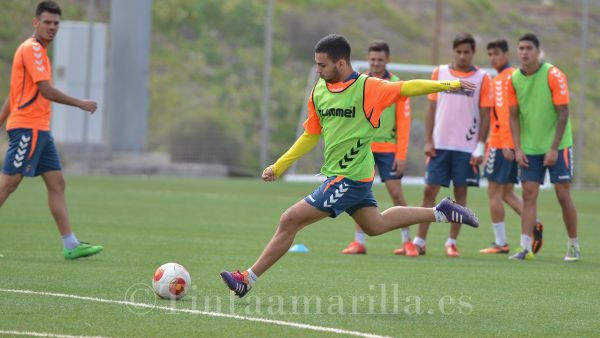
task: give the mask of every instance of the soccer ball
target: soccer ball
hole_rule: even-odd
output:
[[[186,292],[191,286],[191,278],[189,273],[182,265],[175,263],[167,263],[162,265],[155,271],[153,279],[153,289],[157,295],[164,299],[171,299],[178,300],[185,296]]]

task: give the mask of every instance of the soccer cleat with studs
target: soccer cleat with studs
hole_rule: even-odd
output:
[[[221,278],[227,286],[231,291],[233,293],[240,298],[244,297],[250,290],[251,288],[248,283],[248,279],[245,272],[241,273],[238,269],[237,271],[231,272],[224,271],[220,273]]]
[[[99,253],[103,250],[103,246],[96,245],[92,245],[88,243],[84,242],[80,242],[80,245],[72,249],[63,248],[63,254],[64,258],[68,260],[72,260],[80,258],[87,257],[95,255]]]
[[[491,247],[485,248],[486,249],[481,249],[480,252],[482,254],[508,254],[510,250],[508,244],[503,245],[499,245],[494,242],[493,242]]]
[[[441,201],[435,208],[438,211],[444,214],[444,215],[449,222],[456,223],[465,224],[475,228],[479,228],[479,223],[478,218],[471,210],[465,207],[460,205],[453,200],[449,196]]]
[[[366,254],[366,246],[356,241],[354,241],[351,243],[344,249],[342,251],[343,254]]]
[[[541,248],[543,244],[543,225],[542,223],[538,221],[534,227],[534,229],[531,238],[533,239],[532,242],[532,253],[537,254]]]
[[[520,250],[520,251],[513,255],[509,257],[509,259],[518,260],[533,260],[535,257],[533,253],[527,250],[523,249]]]

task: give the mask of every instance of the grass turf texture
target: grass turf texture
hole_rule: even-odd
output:
[[[154,269],[165,262],[176,261],[188,268],[194,286],[186,298],[174,304],[158,299],[157,305],[258,317],[392,336],[597,336],[600,290],[595,286],[600,276],[600,250],[595,241],[600,236],[597,191],[578,191],[573,194],[578,210],[583,261],[569,264],[562,261],[566,248],[566,235],[559,208],[552,190],[541,191],[538,212],[545,225],[544,246],[533,262],[508,261],[507,255],[482,255],[477,252],[493,241],[485,189],[470,190],[469,205],[479,214],[481,229],[463,227],[458,244],[462,257],[454,260],[443,256],[443,246],[448,234],[448,224],[433,224],[430,229],[427,256],[412,259],[393,255],[392,250],[400,246],[400,231],[367,239],[368,255],[348,256],[339,253],[353,238],[353,222],[347,215],[322,221],[301,231],[294,243],[303,243],[312,251],[307,254],[288,254],[261,278],[250,293],[241,300],[232,298],[217,274],[224,269],[248,268],[258,256],[272,235],[280,215],[286,208],[312,191],[317,184],[301,183],[266,183],[250,180],[196,180],[107,177],[89,178],[69,177],[67,197],[74,230],[80,239],[104,245],[106,250],[98,256],[75,261],[65,261],[62,257],[62,244],[46,205],[45,189],[40,179],[26,179],[0,211],[0,280],[0,288],[62,293],[125,301],[127,290],[138,282],[150,285]],[[158,310],[131,309],[126,306],[43,296],[0,292],[0,330],[31,331],[74,335],[145,336],[325,336],[334,334],[253,322]],[[507,210],[507,231],[512,254],[519,243],[518,219],[513,212]],[[419,205],[422,187],[404,187],[409,204]],[[381,209],[391,206],[387,193],[381,184],[374,187]],[[153,296],[139,291],[131,301],[154,303]],[[321,299],[321,310],[317,308],[316,298]],[[439,198],[451,193],[443,190]],[[312,297],[308,303],[302,296]],[[382,295],[382,283],[387,292]]]

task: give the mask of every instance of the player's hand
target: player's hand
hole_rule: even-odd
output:
[[[474,90],[477,88],[476,84],[469,81],[464,80],[460,80],[461,88],[465,90]]]
[[[522,151],[522,150],[519,149],[515,151],[515,161],[520,165],[527,168],[528,166],[529,168],[529,163],[526,156]]]
[[[545,154],[544,158],[543,165],[548,167],[553,166],[556,164],[558,156],[558,151],[553,149],[551,149]]]
[[[485,143],[480,141],[477,144],[471,155],[470,162],[471,166],[477,166],[481,164],[483,162],[486,151],[485,150]]]
[[[513,150],[508,148],[503,148],[502,151],[503,156],[506,160],[511,161],[512,161],[515,159],[515,155]]]
[[[434,157],[437,155],[436,152],[433,142],[425,142],[425,155],[430,157]]]
[[[479,156],[477,157],[471,156],[470,161],[470,165],[474,166],[478,166],[483,162],[484,156]]]
[[[392,171],[396,172],[396,175],[400,175],[403,174],[404,171],[406,166],[406,162],[405,160],[395,159],[393,164],[392,167]]]
[[[92,115],[97,109],[97,104],[95,101],[89,100],[81,100],[81,102],[79,106],[80,109],[90,112]]]
[[[274,181],[278,178],[277,177],[271,166],[267,166],[269,167],[265,168],[263,172],[261,177],[263,181],[269,182]]]

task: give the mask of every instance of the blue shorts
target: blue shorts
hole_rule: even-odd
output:
[[[490,148],[487,160],[484,169],[484,175],[490,182],[494,182],[499,184],[518,183],[518,166],[515,160],[510,161],[504,158],[502,149],[496,148]]]
[[[546,169],[549,171],[551,183],[566,183],[572,181],[573,173],[573,156],[572,147],[560,149],[559,148],[557,161],[554,166],[548,167],[543,166],[544,155],[526,155],[529,163],[529,167],[519,166],[520,174],[520,178],[522,182],[529,181],[536,181],[543,184],[546,171]]]
[[[403,178],[403,173],[398,173],[392,170],[393,165],[395,160],[395,153],[387,152],[373,152],[374,159],[379,172],[380,177],[382,182],[389,180],[397,180]]]
[[[427,159],[425,178],[426,185],[440,185],[448,188],[451,180],[454,187],[475,186],[479,186],[479,167],[470,165],[471,154],[465,152],[450,150],[446,150],[436,149],[437,156]]]
[[[52,136],[49,131],[40,131],[36,130],[19,128],[20,129],[13,129],[8,131],[9,139],[9,143],[2,170],[4,174],[11,175],[20,174],[24,176],[37,176],[50,171],[61,170],[61,166],[57,151]]]
[[[377,207],[377,203],[371,190],[372,182],[362,182],[350,180],[342,176],[333,176],[327,178],[316,190],[304,199],[309,204],[322,211],[330,213],[330,217],[335,218],[344,211],[351,215],[359,209],[363,207]]]

